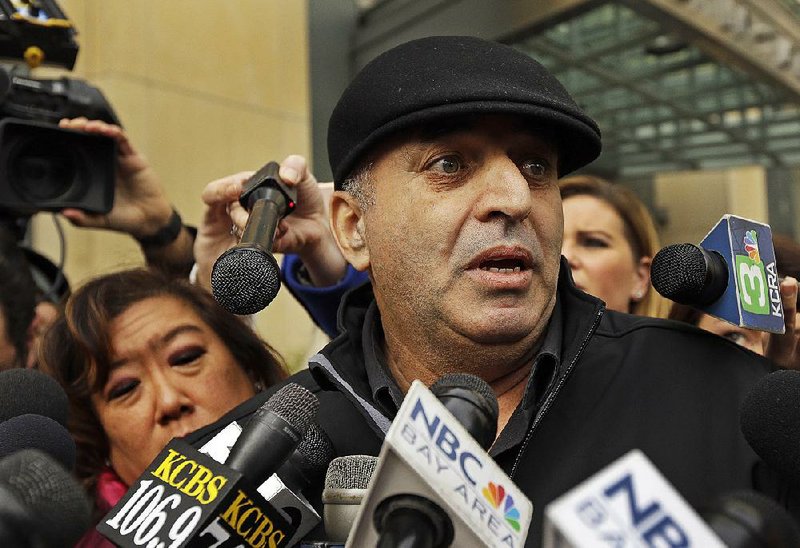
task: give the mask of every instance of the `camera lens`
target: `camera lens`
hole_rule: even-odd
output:
[[[0,119],[0,212],[9,211],[19,214],[28,215],[40,211],[59,211],[65,208],[77,208],[90,213],[107,213],[113,205],[117,153],[114,140],[108,137],[64,129],[52,124],[10,118]]]
[[[78,158],[70,147],[51,139],[37,139],[35,140],[23,140],[14,147],[8,158],[8,164],[11,186],[23,198],[39,204],[51,201],[68,199],[72,200],[79,199],[85,192],[83,185],[76,185],[75,182],[78,178],[79,166]]]

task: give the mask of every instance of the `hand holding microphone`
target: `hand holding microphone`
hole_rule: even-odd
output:
[[[780,278],[770,226],[731,215],[725,215],[699,245],[687,243],[669,245],[660,250],[653,258],[650,275],[653,288],[663,296],[675,302],[687,305],[732,324],[748,329],[767,332],[764,341],[764,355],[782,367],[796,369],[800,366],[800,337],[797,332],[796,320],[798,283],[793,277]]]
[[[319,287],[334,285],[346,274],[346,262],[341,254],[329,229],[326,202],[327,198],[323,191],[326,185],[319,183],[309,169],[306,159],[297,155],[290,155],[282,161],[275,175],[285,188],[296,193],[294,210],[290,214],[279,218],[274,233],[274,239],[268,249],[272,253],[293,253],[299,256],[312,284]],[[260,176],[251,172],[243,172],[216,180],[208,184],[201,195],[206,205],[206,211],[199,225],[194,247],[198,283],[211,290],[212,263],[239,241],[231,233],[236,232],[243,236],[252,215],[240,199],[247,184]],[[255,308],[269,302],[264,297],[253,298],[251,305]],[[269,259],[259,256],[259,261],[269,263]],[[271,285],[272,290],[277,292],[276,285]]]
[[[223,307],[236,314],[252,314],[263,309],[274,299],[280,287],[280,271],[272,253],[274,239],[279,220],[292,212],[296,206],[296,190],[287,186],[278,176],[279,166],[276,162],[269,162],[251,177],[245,184],[239,199],[240,203],[250,214],[239,243],[226,251],[215,261],[211,276],[211,284],[214,297]]]

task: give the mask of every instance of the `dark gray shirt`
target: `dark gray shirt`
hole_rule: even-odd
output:
[[[557,300],[542,343],[535,357],[523,398],[490,450],[493,457],[519,445],[524,439],[527,431],[543,400],[546,393],[551,389],[560,365],[563,334],[563,322],[560,301]],[[380,411],[390,419],[394,418],[402,402],[404,395],[391,374],[383,347],[384,336],[379,311],[374,300],[366,312],[362,334],[362,346],[366,372],[373,400]]]

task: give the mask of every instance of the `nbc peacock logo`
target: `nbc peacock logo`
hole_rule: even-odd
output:
[[[493,507],[502,511],[506,521],[515,531],[519,532],[521,528],[520,525],[520,512],[515,506],[513,498],[505,492],[505,488],[501,485],[496,484],[490,481],[487,486],[482,489],[482,493],[484,497]]]
[[[758,244],[756,230],[750,230],[745,233],[743,242],[745,250],[748,254],[749,258],[756,264],[760,264],[761,261]]]
[[[739,294],[739,300],[742,309],[753,314],[764,315],[770,315],[770,305],[767,292],[768,292],[767,281],[764,265],[761,258],[757,234],[755,230],[747,230],[744,235],[742,243],[747,255],[735,254],[735,273],[738,279],[737,289]]]

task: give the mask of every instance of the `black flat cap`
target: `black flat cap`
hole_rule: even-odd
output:
[[[396,132],[441,118],[472,114],[510,114],[530,119],[532,129],[539,127],[555,135],[559,152],[559,176],[565,175],[593,161],[601,151],[600,132],[596,123],[581,110],[558,80],[542,65],[527,55],[508,46],[474,37],[454,36],[438,36],[423,38],[402,44],[379,55],[359,72],[342,95],[331,116],[328,131],[328,152],[336,188],[340,189],[344,180],[374,146]]]

